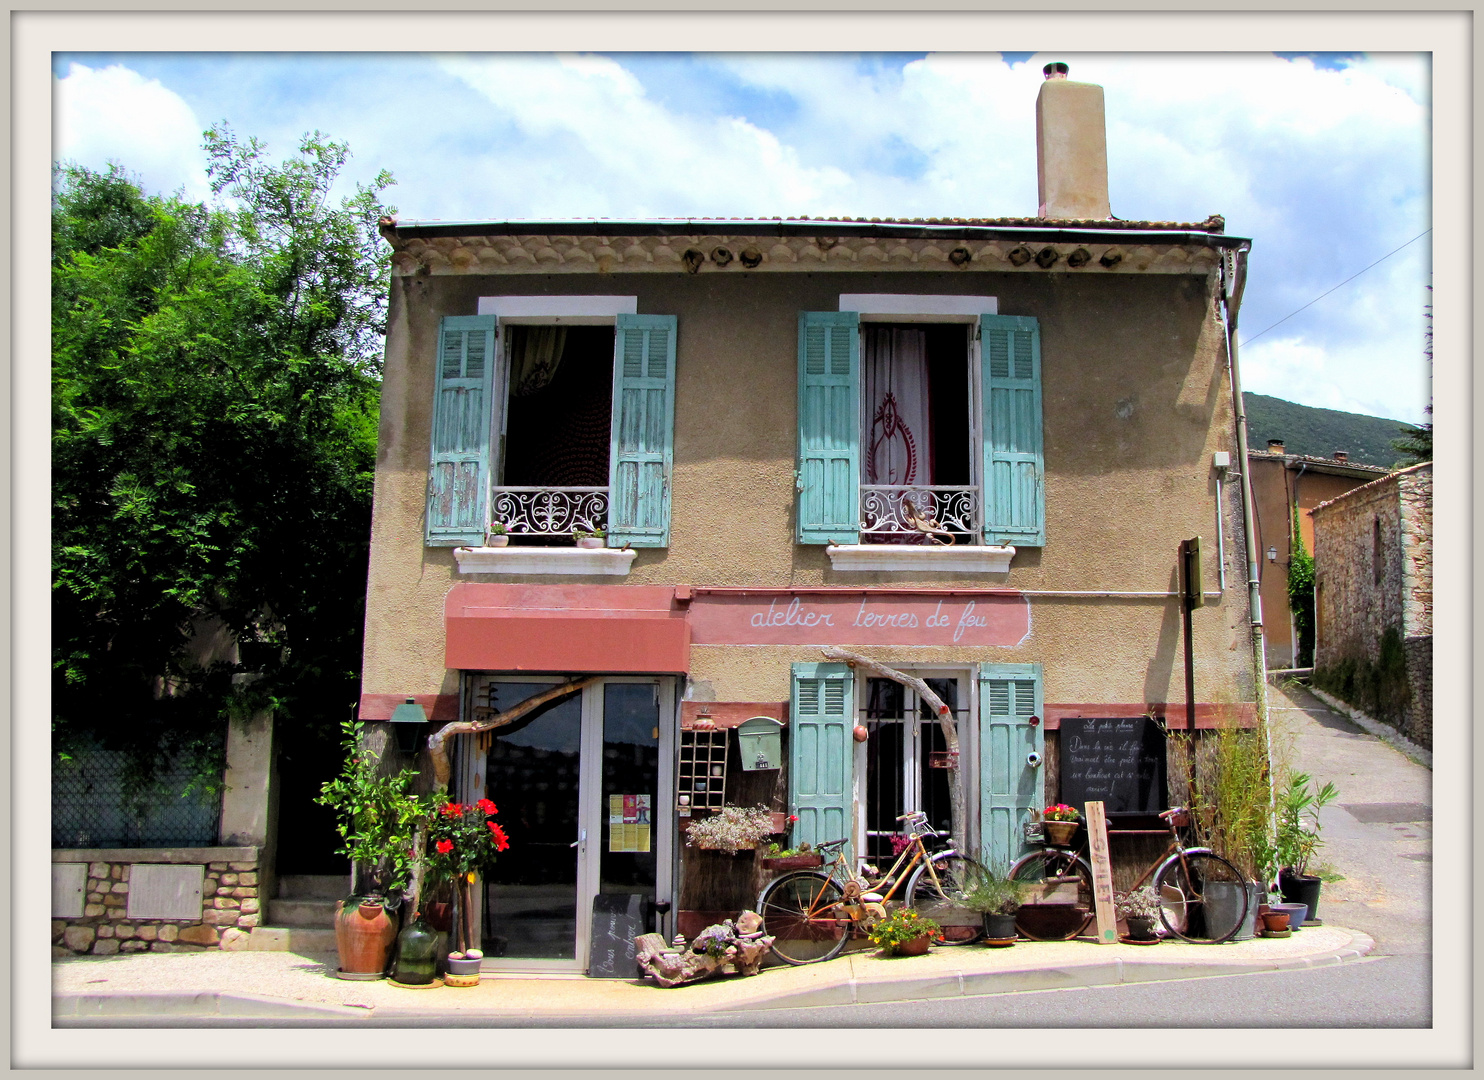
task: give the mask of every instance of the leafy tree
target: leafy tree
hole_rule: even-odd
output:
[[[296,155],[275,166],[255,139],[241,142],[221,124],[204,135],[215,202],[207,206],[147,193],[121,169],[56,168],[53,205],[53,697],[55,742],[60,754],[92,738],[129,753],[135,784],[144,784],[172,756],[190,759],[207,782],[218,772],[224,714],[272,703],[301,739],[331,739],[357,693],[388,261],[376,229],[388,173],[334,203],[330,195],[349,150],[316,132],[303,138]]]
[[[1288,596],[1295,634],[1295,667],[1305,667],[1312,664],[1315,644],[1315,617],[1314,606],[1315,568],[1314,558],[1305,546],[1298,516],[1300,511],[1295,506],[1288,573]]]

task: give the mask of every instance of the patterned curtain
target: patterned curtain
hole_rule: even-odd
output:
[[[561,362],[568,330],[560,326],[515,327],[511,344],[511,376],[512,396],[518,398],[527,397],[542,390],[551,383]]]
[[[862,458],[864,482],[869,485],[931,484],[928,378],[925,332],[919,329],[867,327],[862,332],[862,367],[864,415]]]

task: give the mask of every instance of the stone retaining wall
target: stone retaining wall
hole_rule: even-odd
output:
[[[83,954],[100,955],[135,952],[180,952],[241,947],[261,918],[260,848],[204,848],[160,851],[132,849],[53,850],[53,863],[88,863],[83,915],[52,918],[53,957]],[[197,918],[132,918],[127,915],[131,875],[135,866],[160,863],[201,867],[204,872],[200,912]]]

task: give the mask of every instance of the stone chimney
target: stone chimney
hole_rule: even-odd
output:
[[[1339,450],[1337,450],[1332,453],[1333,460],[1342,463],[1348,462],[1348,452]]]
[[[1285,444],[1283,440],[1279,439],[1269,439],[1267,442],[1267,452],[1274,454],[1285,454]]]
[[[1036,106],[1039,217],[1051,219],[1111,219],[1108,186],[1104,92],[1100,85],[1069,81],[1066,63],[1051,63],[1043,69],[1045,79],[1039,91]]]

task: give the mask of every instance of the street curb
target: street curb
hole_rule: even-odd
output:
[[[371,1011],[364,1008],[298,1001],[261,996],[216,992],[190,994],[54,994],[52,1000],[52,1019],[98,1020],[148,1017],[281,1019],[307,1017],[326,1019],[364,1019]]]
[[[1384,742],[1415,763],[1431,770],[1433,757],[1432,752],[1420,746],[1400,733],[1394,728],[1371,717],[1329,694],[1310,685],[1305,685],[1304,689],[1369,733]]]
[[[729,1012],[898,1002],[1058,989],[1073,989],[1327,967],[1361,959],[1375,949],[1375,940],[1360,932],[1354,932],[1346,946],[1317,956],[1235,961],[1182,961],[1177,963],[1120,959],[1055,967],[1041,967],[914,979],[874,980],[852,977],[841,984],[723,1006],[710,1011],[725,1013]]]

